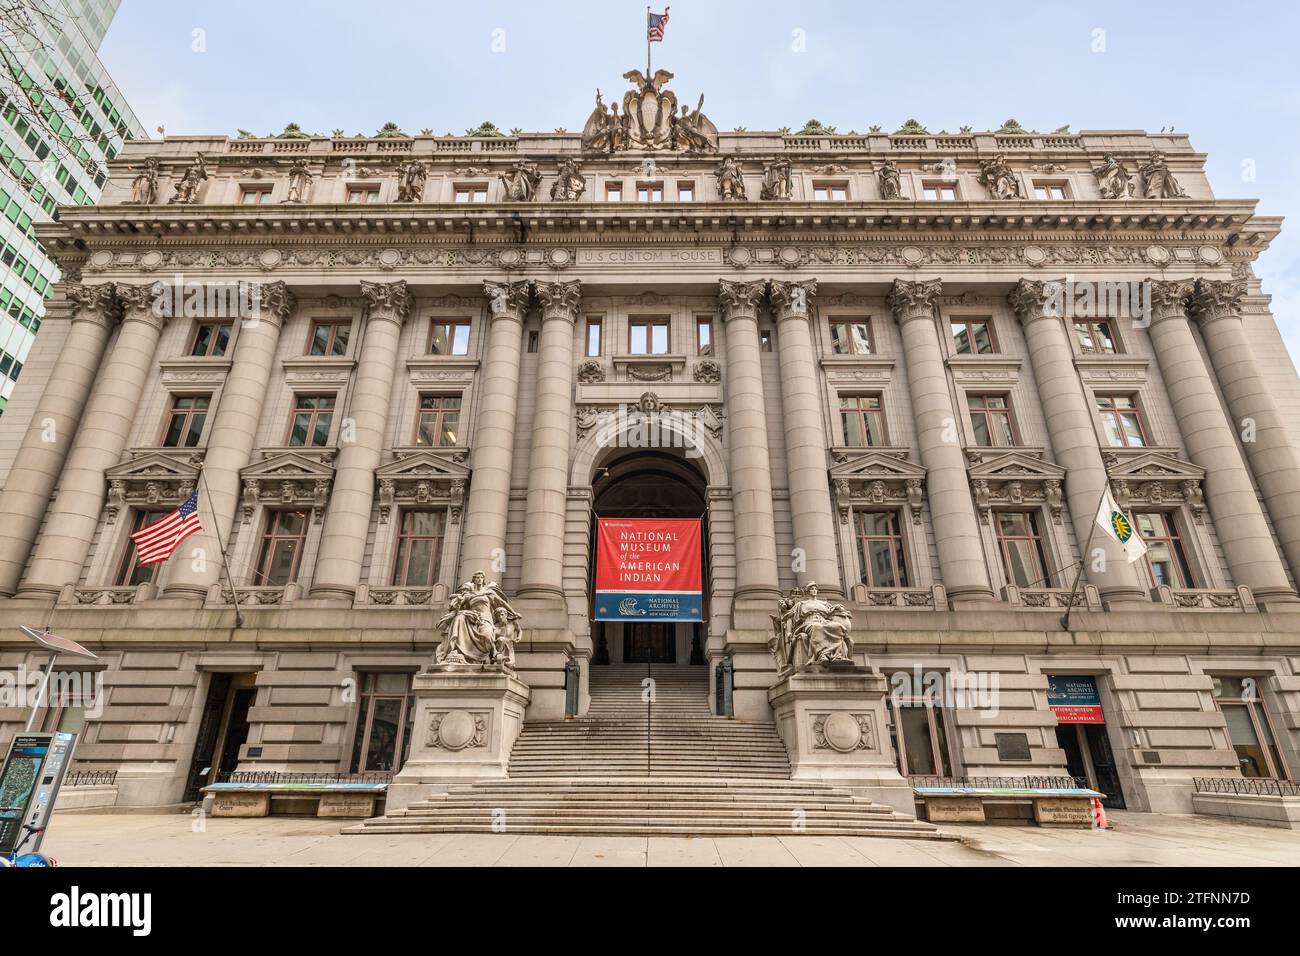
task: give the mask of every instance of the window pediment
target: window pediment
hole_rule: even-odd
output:
[[[130,460],[106,469],[105,474],[109,487],[106,506],[108,524],[113,524],[122,509],[128,507],[178,506],[194,492],[203,455],[190,448],[180,453],[152,452],[134,453]]]
[[[394,506],[426,505],[447,507],[449,524],[459,523],[470,469],[464,464],[469,454],[463,449],[444,452],[421,448],[413,450],[397,450],[395,460],[376,469],[376,479],[378,484],[379,524],[387,524]]]
[[[836,462],[830,470],[830,477],[842,523],[848,523],[854,505],[906,505],[915,525],[921,522],[925,468],[900,456],[881,451],[870,451],[864,454],[852,455],[846,452],[838,452],[834,455]]]
[[[286,508],[295,507],[314,509],[313,521],[318,524],[323,518],[324,508],[328,501],[335,469],[332,455],[310,456],[294,452],[272,453],[263,460],[241,469],[240,476],[243,490],[242,503],[242,519],[244,523],[250,522],[259,504]]]
[[[1063,496],[1062,489],[1066,469],[1023,451],[1013,451],[992,457],[986,453],[970,465],[969,473],[977,507],[985,521],[991,522],[993,511],[1001,506],[1045,505],[1048,509],[1054,522],[1060,523]]]
[[[1105,457],[1108,474],[1118,503],[1126,512],[1135,506],[1153,508],[1187,505],[1196,524],[1203,524],[1205,505],[1202,485],[1206,473],[1205,469],[1165,453],[1148,451],[1136,454],[1120,455],[1109,452]]]

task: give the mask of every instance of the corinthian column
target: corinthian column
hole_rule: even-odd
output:
[[[1261,601],[1295,599],[1295,593],[1290,586],[1248,472],[1188,322],[1187,309],[1194,286],[1192,281],[1151,281],[1152,315],[1150,335],[1167,391],[1190,457],[1196,464],[1206,469],[1205,499],[1219,534],[1219,541],[1235,584],[1249,586]]]
[[[816,279],[799,282],[771,281],[770,288],[777,313],[782,405],[790,499],[795,545],[804,552],[804,569],[796,574],[801,585],[816,581],[824,591],[840,596],[843,592],[836,546],[835,520],[830,494],[826,458],[827,443],[822,416],[817,371],[811,334],[809,301],[816,292]]]
[[[735,513],[736,599],[770,600],[778,594],[779,584],[776,553],[769,451],[767,439],[768,412],[763,389],[757,311],[765,283],[719,280],[719,297],[725,330],[726,354],[725,396],[728,427],[729,472]]]
[[[88,286],[71,284],[63,286],[63,292],[72,309],[71,327],[11,467],[0,501],[0,596],[11,596],[15,591],[71,445],[119,309],[111,284]]]
[[[219,543],[230,544],[241,491],[239,472],[250,463],[283,322],[293,311],[294,299],[283,281],[260,285],[256,315],[241,321],[230,370],[222,387],[204,451],[201,482],[204,490],[200,498],[201,513],[211,508],[210,520],[186,544],[191,550],[200,549],[209,557],[197,570],[193,561],[179,561],[169,569],[164,593],[168,597],[203,598],[211,586],[219,582],[223,560]]]
[[[1266,379],[1257,362],[1243,326],[1241,302],[1246,294],[1245,280],[1198,281],[1192,305],[1209,356],[1238,434],[1246,432],[1242,443],[1276,533],[1294,576],[1300,578],[1300,450],[1293,444]]]
[[[361,282],[361,290],[368,307],[356,376],[350,396],[347,417],[352,420],[353,440],[341,444],[322,534],[321,544],[311,594],[318,597],[352,600],[358,587],[375,492],[375,472],[380,464],[396,367],[401,326],[410,309],[406,282],[401,280],[389,284]]]
[[[1088,579],[1094,583],[1108,603],[1150,600],[1133,565],[1129,564],[1121,546],[1106,534],[1092,535],[1099,503],[1109,479],[1094,428],[1095,412],[1075,368],[1073,352],[1065,325],[1060,293],[1065,283],[1022,279],[1009,295],[1009,302],[1021,320],[1055,460],[1067,470],[1065,489],[1068,507],[1080,549],[1091,536],[1094,548],[1104,551],[1104,570],[1096,571],[1089,555],[1081,555]]]
[[[970,490],[967,467],[933,314],[942,289],[940,279],[924,281],[895,280],[889,298],[900,326],[922,463],[927,468],[926,485],[943,583],[953,604],[993,599],[978,523]]]
[[[114,348],[100,371],[88,407],[59,480],[59,488],[20,594],[38,596],[56,596],[64,585],[78,581],[98,523],[106,495],[105,470],[120,461],[141,400],[144,385],[153,366],[156,349],[165,320],[162,309],[155,308],[159,284],[134,286],[116,285],[115,293],[125,312]]]
[[[536,283],[535,289],[543,311],[526,510],[523,564],[519,592],[520,596],[562,600],[563,551],[568,482],[570,442],[574,412],[573,397],[574,331],[581,294],[580,282]]]
[[[470,490],[465,513],[460,562],[460,580],[466,580],[476,571],[482,571],[499,583],[505,546],[517,409],[518,383],[522,349],[523,322],[529,301],[529,284],[522,281],[510,283],[484,282],[484,293],[488,300],[490,329],[483,369],[482,397],[475,427],[471,464]]]

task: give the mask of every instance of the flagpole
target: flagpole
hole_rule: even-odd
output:
[[[1081,556],[1073,585],[1067,601],[1067,607],[1061,621],[1064,630],[1070,630],[1070,618],[1074,603],[1088,558],[1098,525],[1098,517],[1103,503],[1109,491],[1109,477],[1107,476],[1096,507],[1092,513],[1092,520],[1090,524],[1090,532]]]
[[[213,533],[216,539],[221,557],[221,566],[231,591],[236,623],[236,629],[242,628],[243,621],[240,606],[239,594],[234,584],[228,563],[226,552],[217,518],[217,514],[213,506],[209,488],[205,479],[203,465],[200,464],[197,479],[207,502],[209,513],[212,517],[213,525]]]
[[[651,76],[651,51],[650,28],[651,7],[648,5],[646,9],[646,19],[645,26],[647,53],[647,62],[646,79],[648,83]]]

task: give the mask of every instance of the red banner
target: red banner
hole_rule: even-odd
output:
[[[700,519],[597,518],[596,620],[702,621],[702,560]]]

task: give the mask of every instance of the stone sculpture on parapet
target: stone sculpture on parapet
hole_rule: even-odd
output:
[[[443,637],[436,651],[432,670],[499,670],[513,672],[515,664],[514,648],[520,634],[520,616],[509,603],[499,585],[487,581],[485,573],[478,571],[451,596],[447,612],[436,624]]]
[[[778,614],[771,616],[773,636],[767,643],[777,663],[778,677],[782,678],[793,672],[803,670],[815,665],[842,663],[853,664],[852,617],[844,605],[821,598],[817,584],[810,582],[806,587],[795,587],[778,600]]]

